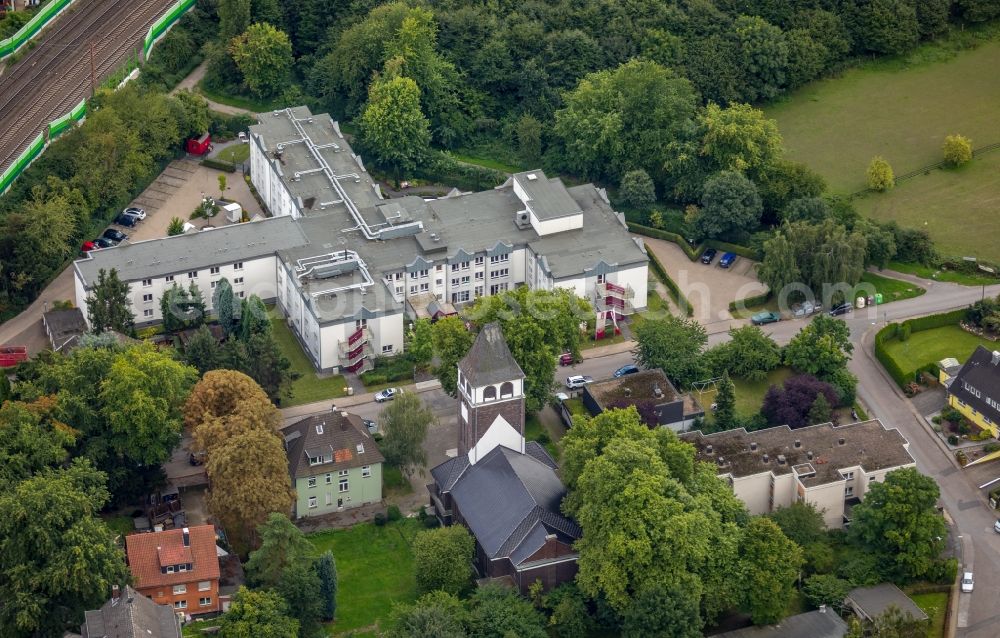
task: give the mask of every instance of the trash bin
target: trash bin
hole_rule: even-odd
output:
[[[879,304],[883,303],[883,297],[882,293],[876,293],[875,296],[875,304]]]
[[[348,396],[353,396],[354,392],[354,388],[349,386],[345,388]]]

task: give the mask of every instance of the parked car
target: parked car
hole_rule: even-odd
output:
[[[811,315],[821,310],[822,308],[821,304],[806,301],[794,307],[793,308],[793,316],[797,318],[806,317]]]
[[[1000,519],[999,519],[995,522],[994,526],[994,530],[996,533],[1000,533]]]
[[[93,241],[84,241],[81,247],[81,251],[86,253],[97,248],[97,247]]]
[[[139,221],[145,220],[147,214],[145,210],[139,207],[129,207],[124,210],[122,214],[131,216],[136,217]]]
[[[734,264],[737,259],[737,255],[735,253],[727,252],[721,258],[718,265],[722,268],[728,268]]]
[[[559,360],[559,364],[562,366],[566,366],[573,365],[576,361],[571,352],[565,352],[560,355]]]
[[[962,577],[961,584],[961,591],[965,593],[971,593],[974,588],[974,581],[972,572],[964,572]]]
[[[751,318],[752,325],[763,325],[780,321],[782,316],[776,312],[765,311],[754,314]]]
[[[129,237],[126,234],[116,229],[108,228],[104,232],[101,236],[110,241],[115,245],[124,241]]]
[[[847,302],[836,305],[829,312],[830,316],[837,316],[846,314],[852,312],[853,308],[853,304]]]
[[[717,250],[713,248],[709,248],[704,251],[701,257],[701,263],[706,264],[711,264],[717,254]]]
[[[378,431],[378,427],[376,422],[372,420],[368,419],[362,419],[363,423],[370,434],[376,434]]]
[[[129,215],[122,213],[117,216],[114,221],[118,225],[130,228],[136,226],[139,220],[137,217]]]
[[[374,396],[375,401],[380,403],[392,400],[404,392],[399,388],[387,388],[377,393]]]
[[[633,364],[628,364],[623,366],[618,369],[613,373],[613,377],[618,378],[627,375],[637,373],[639,372],[639,368]]]
[[[113,247],[116,243],[102,236],[94,239],[91,243],[93,244],[95,249],[101,249]]]
[[[588,384],[593,382],[593,378],[589,376],[579,375],[568,376],[566,380],[566,386],[570,389],[578,389]]]

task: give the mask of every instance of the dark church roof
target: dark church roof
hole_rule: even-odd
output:
[[[170,607],[159,605],[127,585],[121,598],[109,600],[100,610],[85,611],[85,621],[81,629],[82,638],[180,638],[181,634],[175,613]]]
[[[556,534],[569,543],[581,536],[580,528],[559,513],[560,504],[566,490],[555,472],[555,464],[537,442],[528,442],[525,454],[498,445],[473,466],[464,454],[433,468],[432,474],[443,492],[449,491],[464,520],[489,558],[509,558],[516,566],[536,552],[544,543],[547,534]]]
[[[963,402],[971,406],[994,423],[1000,423],[1000,356],[982,346],[979,346],[960,369],[949,387],[949,392]]]
[[[510,352],[498,323],[493,322],[483,327],[469,351],[458,364],[459,371],[474,386],[479,387],[524,378],[524,374]]]

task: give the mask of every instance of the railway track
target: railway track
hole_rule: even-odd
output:
[[[93,47],[93,75],[98,86],[135,51],[139,50],[149,26],[171,6],[173,0],[77,0],[72,9],[60,17],[43,35],[38,44],[0,78],[0,171],[4,170],[52,120],[63,115],[91,93],[91,47]]]

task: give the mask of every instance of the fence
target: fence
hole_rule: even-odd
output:
[[[894,177],[894,182],[899,182],[908,180],[920,175],[945,167],[946,163],[944,160],[928,165],[922,167]],[[972,157],[975,158],[984,154],[1000,148],[1000,143],[994,143],[982,146],[972,151]],[[870,188],[865,188],[849,194],[848,198],[852,199],[875,191]]]
[[[150,27],[144,40],[143,53],[143,59],[148,60],[152,49],[155,44],[185,12],[195,4],[196,0],[178,0],[168,11],[167,13],[158,20]]]
[[[46,5],[12,36],[0,41],[0,61],[13,54],[29,41],[45,26],[75,0],[53,0]]]

